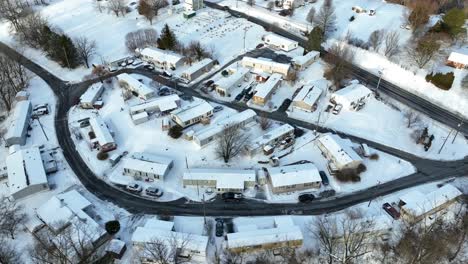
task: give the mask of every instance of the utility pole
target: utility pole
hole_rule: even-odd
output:
[[[244,46],[243,44],[244,50],[244,54],[246,51],[246,38],[247,28],[244,28]]]
[[[447,141],[451,134],[453,130],[454,129],[450,130],[449,134],[447,136],[438,152],[438,154],[440,154]]]
[[[458,134],[460,129],[463,124],[464,120],[462,119],[460,123],[457,125],[457,129],[454,137],[452,141],[452,145],[453,144]]]
[[[379,77],[377,85],[375,91],[377,93],[381,80],[383,73],[383,69],[378,71],[379,75]]]
[[[71,69],[70,64],[68,58],[67,52],[66,51],[65,46],[62,45],[62,49],[63,49],[67,65],[69,69]]]

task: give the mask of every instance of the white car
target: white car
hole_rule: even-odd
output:
[[[341,104],[337,104],[333,109],[332,113],[336,115],[338,115],[342,109],[343,106]]]
[[[142,186],[136,183],[131,183],[126,186],[126,190],[130,192],[138,193],[142,192]]]

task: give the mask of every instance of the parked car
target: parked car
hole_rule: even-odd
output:
[[[222,237],[224,234],[224,221],[221,219],[216,219],[216,224],[215,233],[216,237]]]
[[[254,92],[249,92],[251,93],[246,94],[244,100],[246,102],[250,100],[254,95]]]
[[[132,65],[134,63],[134,59],[127,59],[126,63],[128,64],[126,65]]]
[[[262,43],[259,44],[255,47],[258,49],[264,47],[264,44]]]
[[[162,74],[164,76],[168,77],[172,77],[172,73],[171,73],[167,71],[163,71]]]
[[[49,109],[48,108],[48,104],[46,103],[44,104],[39,104],[34,106],[33,111],[43,108]]]
[[[303,203],[307,203],[312,202],[315,198],[316,197],[312,194],[300,194],[298,198],[299,202]]]
[[[120,63],[121,68],[122,67],[126,67],[127,65],[128,64],[124,61]]]
[[[212,80],[208,80],[208,81],[204,83],[204,85],[205,87],[209,87],[214,84],[214,81]]]
[[[223,110],[223,106],[215,106],[213,110],[213,112],[218,112]]]
[[[161,197],[163,195],[163,191],[162,191],[159,189],[155,187],[147,187],[145,191],[146,195],[156,197]]]
[[[154,70],[154,66],[149,64],[145,65],[144,64],[144,68],[146,68],[148,70]]]
[[[338,115],[342,109],[343,106],[341,104],[337,104],[333,109],[332,113],[336,115]]]
[[[131,183],[127,185],[126,188],[127,191],[135,193],[139,193],[142,192],[142,186],[138,185],[140,184],[135,183]]]
[[[325,172],[323,171],[319,171],[319,174],[321,178],[322,182],[325,186],[329,185],[329,180]]]
[[[239,101],[242,100],[242,99],[244,96],[245,95],[241,93],[239,94],[235,97],[235,101]]]
[[[382,207],[394,220],[395,218],[395,220],[400,218],[400,212],[399,212],[392,206],[388,203],[384,203]]]
[[[243,195],[241,193],[227,192],[222,194],[222,199],[226,202],[238,202],[242,200],[243,199]]]

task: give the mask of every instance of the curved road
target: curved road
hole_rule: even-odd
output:
[[[127,193],[108,184],[100,179],[89,169],[76,149],[71,137],[68,122],[68,111],[90,84],[99,80],[92,80],[71,84],[65,82],[7,46],[0,42],[0,51],[16,60],[45,81],[52,88],[58,99],[55,125],[58,140],[68,163],[83,185],[92,193],[102,200],[107,200],[133,213],[181,215],[241,216],[279,215],[286,214],[321,214],[335,211],[410,187],[429,182],[454,177],[464,176],[468,170],[468,159],[457,161],[444,162],[422,159],[411,154],[358,137],[346,135],[354,140],[367,143],[371,146],[411,162],[417,168],[418,172],[396,180],[388,182],[360,191],[326,200],[317,200],[310,204],[272,204],[250,200],[244,202],[227,204],[221,201],[213,201],[203,204],[188,201],[184,199],[168,202],[159,202]],[[272,113],[265,113],[269,118],[309,129],[316,129],[315,125],[288,118],[284,113],[276,112]],[[151,77],[164,84],[172,87],[173,82],[153,73],[139,69],[132,70],[128,69],[124,71],[139,73]],[[213,101],[210,97],[199,93],[194,89],[179,86],[176,88],[187,94]],[[245,105],[233,103],[222,103],[239,111],[245,109]],[[319,127],[318,130],[324,132],[329,130]]]

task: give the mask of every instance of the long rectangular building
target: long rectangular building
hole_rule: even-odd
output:
[[[222,77],[218,80],[215,83],[215,89],[218,94],[222,96],[231,96],[230,92],[235,86],[240,84],[245,80],[249,73],[249,69],[243,67],[238,69],[235,72],[230,75],[226,77]]]
[[[11,146],[16,144],[20,145],[24,145],[26,142],[26,136],[29,125],[32,109],[31,103],[28,99],[24,101],[17,102],[14,109],[14,113],[12,123],[11,123],[5,136],[6,146]]]
[[[321,184],[321,178],[318,170],[316,166],[311,163],[305,163],[307,164],[302,164],[286,166],[271,168],[268,169],[268,174],[273,193],[282,193],[287,192],[300,191],[313,188],[320,188]]]
[[[226,128],[234,126],[238,127],[242,127],[254,120],[256,114],[252,109],[248,109],[243,111],[229,116],[223,119],[207,128],[202,130],[195,133],[193,137],[194,142],[200,147],[202,147],[213,141],[215,138],[224,132]]]
[[[212,169],[202,168],[195,168],[185,171],[183,177],[183,182],[184,186],[195,186],[213,188],[218,192],[242,192],[247,188],[255,186],[256,182],[256,174],[255,170],[228,169],[222,168],[217,169],[211,168]]]
[[[86,109],[90,109],[94,108],[94,104],[101,95],[104,90],[104,86],[100,83],[96,83],[96,84],[91,85],[86,91],[80,98],[80,107]]]
[[[294,127],[288,124],[284,124],[280,126],[273,129],[269,131],[265,134],[257,138],[251,142],[251,143],[248,147],[249,153],[253,154],[257,153],[259,150],[267,145],[275,144],[286,138],[290,136],[294,136]]]
[[[117,148],[117,146],[109,129],[105,123],[101,118],[100,116],[90,117],[90,124],[91,128],[95,135],[98,144],[101,150],[101,151],[106,152],[113,150]]]
[[[242,66],[265,72],[272,74],[273,73],[277,73],[283,75],[283,77],[287,77],[291,70],[291,64],[287,63],[279,63],[266,58],[261,57],[257,58],[247,57],[243,57],[242,62]]]
[[[208,118],[212,116],[214,108],[207,102],[203,100],[197,100],[182,108],[175,110],[171,112],[171,119],[180,126],[184,128],[199,122],[204,118]]]
[[[292,104],[293,107],[309,112],[315,111],[317,103],[324,90],[325,92],[328,88],[328,84],[327,80],[323,79],[321,80],[315,81],[309,84],[304,85],[299,92],[294,98]]]
[[[255,88],[254,91],[253,102],[259,105],[265,105],[265,104],[271,97],[274,91],[279,87],[281,83],[282,77],[280,74],[275,73],[270,76],[266,82],[258,84]]]
[[[141,53],[142,59],[148,61],[152,63],[156,66],[165,69],[172,69],[174,70],[179,67],[183,65],[185,61],[184,57],[174,52],[160,49],[156,48],[148,47],[142,50]]]
[[[138,94],[138,97],[144,100],[147,100],[155,95],[155,91],[136,79],[130,75],[126,73],[122,73],[117,76],[118,82],[119,80],[119,85],[123,88]]]
[[[172,94],[172,95],[160,97],[153,100],[149,101],[136,105],[130,107],[130,114],[133,115],[144,112],[151,114],[155,112],[166,112],[171,111],[175,109],[179,106],[180,102],[180,97],[176,94]]]
[[[10,194],[14,199],[20,199],[35,193],[49,189],[48,181],[39,149],[38,146],[26,149],[19,149],[7,156],[6,161]]]
[[[190,67],[182,73],[182,78],[183,78],[189,81],[192,81],[196,79],[206,73],[210,71],[214,64],[214,60],[207,58],[195,63]]]
[[[350,169],[357,168],[362,162],[361,157],[353,150],[351,146],[340,137],[335,134],[325,134],[318,138],[317,144],[323,155],[328,159],[330,164],[333,164],[333,167],[337,170]]]

